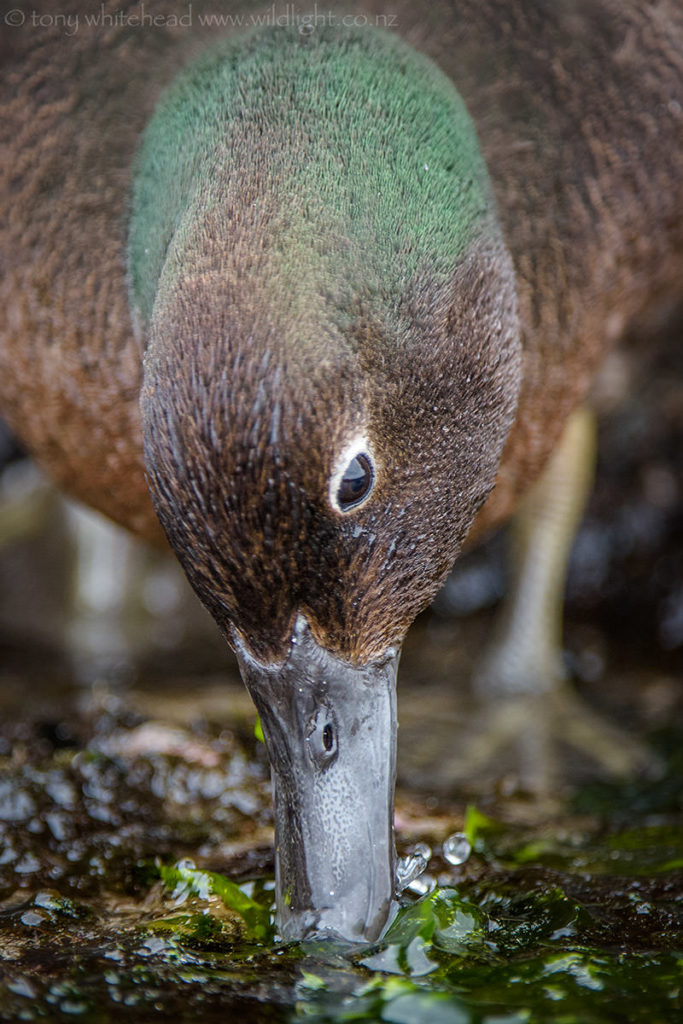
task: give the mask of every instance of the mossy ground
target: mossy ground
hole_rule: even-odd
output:
[[[584,787],[552,817],[522,793],[504,799],[490,792],[474,813],[457,799],[434,801],[402,788],[398,801],[399,845],[405,850],[414,839],[430,840],[435,853],[428,871],[435,888],[421,899],[410,894],[385,939],[374,947],[349,951],[318,944],[281,946],[273,936],[269,791],[266,762],[248,714],[226,724],[202,716],[202,684],[194,696],[197,718],[182,729],[172,723],[174,694],[168,692],[169,723],[141,719],[142,693],[130,691],[125,700],[103,690],[84,698],[60,731],[59,723],[6,717],[0,732],[4,751],[0,799],[0,1020],[146,1021],[157,1015],[180,1021],[245,1020],[382,1021],[433,1024],[539,1022],[669,1022],[683,1011],[683,749],[681,734],[661,733],[658,742],[669,769],[659,781]],[[442,838],[467,826],[473,853],[455,868],[440,855]]]

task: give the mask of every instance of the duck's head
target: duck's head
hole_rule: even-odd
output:
[[[214,49],[182,74],[161,102],[146,132],[137,168],[131,224],[130,267],[134,306],[149,336],[142,403],[149,480],[158,515],[192,584],[237,653],[244,679],[258,707],[272,765],[275,792],[278,921],[285,937],[329,933],[355,940],[376,939],[389,916],[395,893],[393,829],[396,667],[403,636],[415,616],[434,596],[490,489],[514,412],[519,378],[518,332],[512,270],[499,231],[487,176],[473,128],[455,89],[434,66],[387,33],[325,30],[306,36],[277,29],[254,32]]]

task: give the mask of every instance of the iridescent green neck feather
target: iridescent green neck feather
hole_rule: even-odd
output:
[[[144,137],[136,172],[130,235],[130,272],[134,307],[143,324],[149,324],[159,291],[173,290],[187,268],[187,254],[215,208],[229,206],[236,221],[248,211],[250,227],[261,232],[266,259],[254,253],[252,265],[240,271],[258,285],[264,302],[277,305],[286,319],[300,322],[312,300],[332,301],[342,311],[360,289],[388,327],[399,312],[395,297],[419,276],[428,275],[432,284],[448,280],[466,248],[489,229],[496,231],[488,179],[473,125],[454,86],[434,65],[387,32],[369,31],[342,32],[330,29],[306,36],[277,27],[223,41],[184,71],[162,99]],[[277,295],[268,283],[277,280]]]

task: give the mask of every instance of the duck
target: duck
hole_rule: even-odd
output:
[[[0,347],[0,414],[57,485],[152,543],[168,543],[234,652],[259,713],[273,773],[278,931],[285,940],[323,936],[356,943],[377,940],[396,911],[398,886],[393,817],[396,740],[396,674],[403,637],[417,614],[431,602],[461,550],[523,507],[526,522],[540,523],[550,550],[538,584],[519,587],[534,626],[516,671],[507,644],[520,647],[518,618],[483,675],[494,699],[523,682],[539,698],[533,662],[547,602],[556,603],[564,551],[581,507],[592,438],[583,402],[605,355],[640,315],[680,290],[683,279],[683,13],[673,0],[651,5],[612,0],[460,0],[430,4],[352,2],[324,11],[250,3],[136,6],[65,1],[58,13],[39,15],[22,4],[5,17],[2,336]],[[539,548],[531,530],[522,560]]]

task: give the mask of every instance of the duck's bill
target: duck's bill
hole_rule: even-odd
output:
[[[272,769],[275,809],[275,837],[277,928],[284,939],[301,939],[325,936],[352,942],[370,942],[378,938],[395,911],[395,852],[393,826],[396,734],[396,678],[398,655],[392,651],[383,661],[357,668],[328,653],[315,641],[304,619],[298,619],[290,654],[284,665],[263,667],[238,651],[242,674],[259,712]]]

